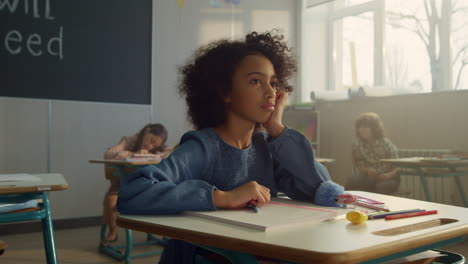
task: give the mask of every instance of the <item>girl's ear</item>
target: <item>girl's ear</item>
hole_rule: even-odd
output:
[[[224,90],[220,91],[219,90],[220,96],[225,104],[231,103],[232,101],[231,94],[231,90],[229,89],[222,89]]]
[[[229,92],[228,94],[224,95],[223,96],[222,94],[223,102],[227,104],[232,102],[231,95]]]

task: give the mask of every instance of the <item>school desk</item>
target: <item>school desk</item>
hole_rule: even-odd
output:
[[[133,243],[133,238],[132,231],[126,228],[126,243],[123,245],[119,245],[100,246],[100,252],[110,256],[118,260],[124,260],[126,264],[130,263],[132,258],[147,256],[157,254],[161,254],[161,250],[132,255],[132,251],[134,246],[150,245],[158,245],[165,246],[165,240],[158,238],[151,234],[147,234],[147,239],[145,242],[137,243]],[[136,169],[147,165],[160,163],[159,161],[151,160],[145,160],[143,159],[140,161],[112,160],[90,160],[89,163],[96,163],[103,164],[108,167],[116,169],[116,176],[119,176],[122,180],[126,175],[128,169]],[[107,225],[102,223],[100,232],[100,236],[101,242],[105,240]]]
[[[414,254],[431,249],[462,241],[464,236],[468,234],[468,208],[458,207],[404,198],[358,191],[350,191],[354,194],[385,202],[391,210],[398,210],[419,208],[430,210],[439,210],[438,214],[386,221],[385,219],[369,220],[360,225],[353,225],[344,219],[324,222],[317,224],[307,224],[264,232],[216,221],[208,220],[194,216],[178,215],[154,216],[118,215],[117,224],[125,228],[146,232],[182,240],[196,244],[219,248],[302,263],[377,263]]]
[[[68,185],[62,174],[58,174],[53,173],[49,174],[33,174],[41,180],[37,181],[26,181],[0,182],[0,203],[17,203],[35,199],[42,199],[42,201],[39,205],[39,210],[33,211],[25,211],[21,212],[0,214],[0,223],[5,223],[22,221],[37,220],[41,219],[42,223],[44,245],[47,262],[49,264],[53,264],[57,263],[53,226],[48,196],[47,192],[52,191],[59,191],[68,189]]]
[[[468,207],[468,199],[465,194],[464,187],[460,178],[462,176],[468,176],[468,160],[456,160],[432,158],[410,157],[411,158],[382,159],[381,162],[391,164],[392,166],[410,169],[402,171],[402,175],[415,176],[419,176],[427,201],[432,201],[432,196],[427,181],[427,177],[437,177],[441,178],[448,177],[453,177],[465,207]]]

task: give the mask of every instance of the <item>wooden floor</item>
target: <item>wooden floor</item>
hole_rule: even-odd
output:
[[[58,262],[62,264],[78,264],[89,263],[98,264],[121,263],[107,256],[100,254],[98,250],[99,232],[99,227],[90,227],[85,228],[62,230],[55,231]],[[23,234],[4,236],[0,235],[0,239],[6,242],[9,245],[5,252],[0,258],[0,264],[27,264],[46,263],[44,253],[42,237],[42,233],[29,233]],[[468,258],[468,242],[451,246],[443,249],[461,254]],[[155,264],[159,262],[159,256],[150,256],[134,259],[131,263],[138,264],[144,264],[148,263]],[[135,252],[144,253],[142,252],[160,249],[158,246],[143,246],[135,249]],[[138,241],[144,241],[146,237],[144,233],[134,232],[134,239]],[[118,236],[124,241],[124,232]]]
[[[99,236],[99,227],[89,227],[87,228],[81,228],[55,231],[55,235],[57,252],[58,263],[63,264],[81,264],[85,263],[102,264],[111,264],[124,263],[102,254],[98,252]],[[8,247],[0,258],[0,264],[33,264],[46,263],[43,246],[42,233],[28,233],[23,234],[4,236],[0,235],[0,239],[7,243]],[[132,264],[146,264],[148,263],[155,264],[159,262],[159,255],[152,255],[154,256],[143,257],[132,260]],[[134,249],[136,253],[141,253],[161,249],[159,246],[143,246]],[[145,241],[146,234],[138,232],[133,232],[135,241]],[[121,241],[125,243],[125,235],[122,231],[119,235]]]

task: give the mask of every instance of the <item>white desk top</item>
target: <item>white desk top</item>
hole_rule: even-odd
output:
[[[51,173],[49,174],[30,174],[40,178],[40,181],[16,181],[0,182],[0,194],[24,193],[28,192],[49,191],[56,191],[68,189],[68,185],[62,174]]]
[[[417,208],[429,210],[439,210],[438,214],[388,221],[383,219],[375,220],[370,220],[360,225],[354,225],[343,219],[332,222],[323,222],[319,224],[306,224],[296,227],[289,227],[282,230],[275,230],[263,232],[215,221],[211,221],[193,216],[140,216],[120,215],[117,221],[119,226],[141,231],[148,232],[193,242],[260,255],[307,263],[319,262],[342,263],[353,263],[376,258],[460,236],[468,234],[468,208],[464,208],[384,195],[355,191],[351,193],[374,199],[384,201],[392,211]],[[452,223],[392,236],[385,236],[373,234],[375,232],[442,218],[449,218],[459,220]]]

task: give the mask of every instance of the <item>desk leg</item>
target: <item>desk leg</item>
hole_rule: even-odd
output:
[[[431,202],[432,200],[432,196],[430,192],[426,177],[425,173],[419,168],[418,171],[419,176],[420,174],[420,180],[424,190],[426,198],[427,201]]]
[[[123,257],[124,257],[125,264],[130,264],[132,256],[131,257],[131,252],[133,248],[133,240],[132,231],[128,229],[125,229],[126,233],[126,239],[127,243],[126,244],[126,248],[125,253]]]
[[[47,193],[45,191],[43,194],[43,205],[46,212],[46,216],[45,217],[42,221],[43,237],[46,254],[47,263],[50,264],[55,264],[57,263],[55,243],[54,237],[53,226],[50,209],[50,206]]]
[[[130,264],[131,262],[131,254],[133,247],[133,240],[132,231],[128,229],[125,229],[126,237],[125,254],[122,256],[125,262],[125,264]],[[125,170],[125,166],[120,165],[120,166],[117,167],[121,183],[124,181],[126,174]]]

